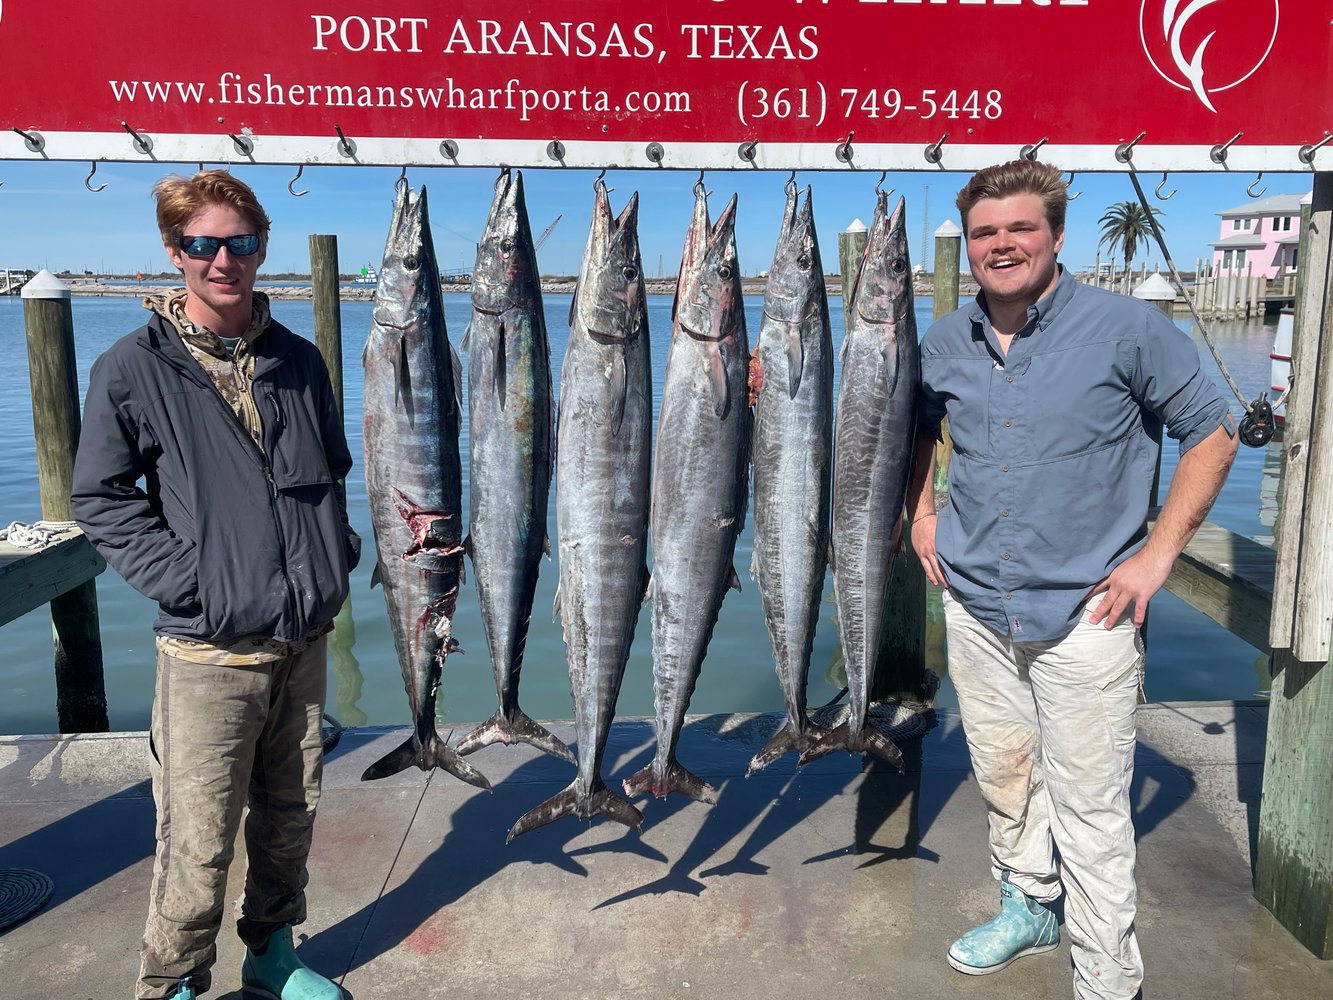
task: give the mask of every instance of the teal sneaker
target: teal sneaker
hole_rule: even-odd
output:
[[[1000,882],[1001,911],[996,917],[966,933],[950,946],[947,956],[948,962],[954,969],[969,975],[984,975],[1001,971],[1019,958],[1051,951],[1059,945],[1058,925],[1054,912],[1010,884],[1006,873]]]
[[[247,1000],[342,1000],[344,993],[338,985],[304,965],[296,954],[293,946],[291,929],[288,925],[272,933],[261,955],[247,948],[242,970],[242,996]]]

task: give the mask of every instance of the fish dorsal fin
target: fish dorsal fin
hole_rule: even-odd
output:
[[[728,588],[741,592],[741,583],[733,565],[729,567],[727,583]]]
[[[624,415],[627,391],[627,374],[624,348],[620,344],[612,348],[609,374],[611,394],[611,427],[613,435],[618,436]]]
[[[706,345],[705,354],[715,413],[720,420],[725,418],[729,408],[729,388],[726,368],[720,349],[715,345]]]
[[[381,570],[381,564],[377,561],[372,572],[370,586],[372,590],[377,586],[382,585],[383,580]]]

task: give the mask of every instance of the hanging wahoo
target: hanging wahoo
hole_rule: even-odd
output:
[[[902,769],[901,753],[891,740],[867,723],[868,698],[883,629],[883,610],[912,460],[920,370],[904,203],[901,197],[891,216],[887,209],[888,194],[877,190],[876,208],[850,299],[847,332],[842,348],[841,374],[834,439],[832,511],[832,550],[834,583],[850,698],[848,718],[801,756],[802,763],[841,748],[853,753],[873,752]]]
[[[788,715],[782,729],[752,758],[747,775],[766,767],[789,750],[806,751],[809,736],[823,731],[807,719],[806,690],[811,652],[824,589],[829,541],[830,472],[832,453],[833,348],[825,286],[809,188],[798,210],[799,191],[793,179],[786,185],[786,207],[767,283],[751,381],[755,388],[754,465],[754,547],[751,571],[756,580]]]
[[[413,718],[414,730],[409,740],[364,771],[363,780],[382,778],[414,765],[424,770],[439,767],[478,787],[489,788],[489,782],[441,739],[435,725],[436,698],[446,657],[459,646],[451,629],[463,571],[461,469],[459,448],[461,367],[447,337],[436,259],[430,234],[425,187],[415,199],[405,179],[400,180],[374,302],[371,328],[363,353],[365,478],[378,559],[372,582],[383,586],[393,637]]]
[[[612,213],[607,189],[600,179],[595,183],[594,215],[570,311],[570,336],[562,367],[556,492],[560,582],[556,606],[562,622],[574,706],[579,772],[572,785],[524,815],[510,831],[510,838],[569,814],[586,820],[600,814],[638,829],[643,814],[602,782],[601,765],[645,590],[651,453],[652,391],[648,321],[637,231],[638,194],[633,194],[618,219]]]
[[[472,560],[481,613],[499,701],[499,711],[459,742],[459,753],[467,754],[493,743],[526,742],[574,764],[575,757],[563,743],[519,709],[518,687],[541,558],[549,550],[547,516],[553,449],[553,400],[549,352],[535,252],[523,193],[522,174],[503,169],[497,179],[494,198],[478,252],[472,283],[473,315],[462,347],[467,354],[470,445],[470,522],[466,548]]]
[[[733,565],[736,540],[743,526],[747,500],[751,415],[748,402],[748,350],[734,231],[737,200],[734,195],[715,225],[710,226],[703,181],[695,184],[695,209],[686,238],[674,308],[674,320],[658,427],[651,502],[654,693],[657,732],[655,757],[649,765],[623,783],[628,795],[651,793],[662,798],[674,790],[708,803],[716,800],[714,788],[676,762],[675,753],[685,715],[728,587],[740,588]]]

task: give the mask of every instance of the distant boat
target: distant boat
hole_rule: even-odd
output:
[[[1294,311],[1290,309],[1283,309],[1280,313],[1276,329],[1274,343],[1270,356],[1271,362],[1270,389],[1273,399],[1279,399],[1288,389],[1290,384],[1291,356],[1293,337]],[[1285,401],[1280,405],[1274,405],[1273,412],[1276,424],[1283,425],[1285,421]]]
[[[373,265],[369,264],[362,267],[360,273],[353,278],[353,283],[365,285],[376,285],[378,281],[378,275]]]

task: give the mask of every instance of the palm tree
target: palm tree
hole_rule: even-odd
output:
[[[1136,201],[1124,201],[1112,205],[1099,221],[1103,235],[1097,245],[1099,249],[1105,243],[1113,259],[1118,247],[1123,253],[1126,273],[1139,248],[1140,243],[1147,244],[1152,236],[1151,223],[1141,204]],[[1161,216],[1161,210],[1154,207],[1150,209],[1154,216]],[[1164,228],[1159,221],[1158,228]]]

